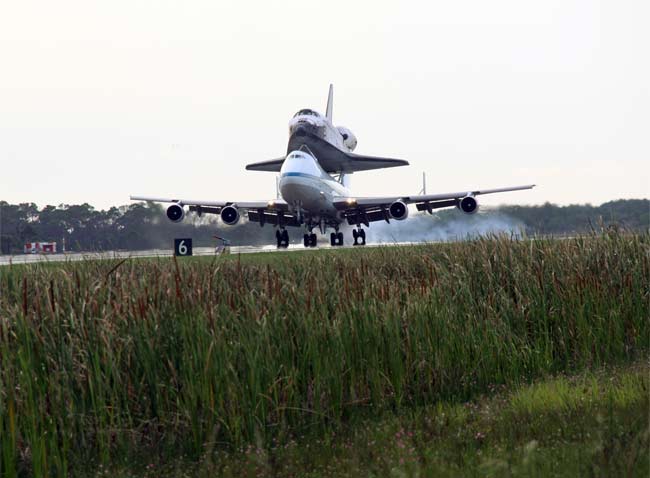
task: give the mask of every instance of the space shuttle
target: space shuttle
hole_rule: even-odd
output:
[[[286,155],[280,158],[250,164],[246,165],[247,170],[257,171],[280,172],[287,155],[302,148],[309,150],[326,172],[330,174],[348,174],[356,172],[409,165],[407,160],[361,155],[353,153],[357,146],[357,138],[347,127],[333,125],[333,85],[330,85],[325,116],[311,109],[300,109],[289,122],[289,138]]]

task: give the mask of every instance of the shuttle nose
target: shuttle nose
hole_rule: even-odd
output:
[[[297,120],[293,120],[290,124],[290,135],[293,136],[303,137],[312,134],[317,134],[318,129],[318,125],[314,124],[313,121],[306,119],[299,119]]]

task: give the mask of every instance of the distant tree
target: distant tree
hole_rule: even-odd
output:
[[[192,237],[197,247],[215,245],[214,235],[229,238],[234,244],[272,244],[274,240],[274,226],[262,227],[244,220],[234,227],[225,226],[217,221],[215,216],[207,215],[200,218],[190,213],[182,223],[172,223],[166,219],[164,207],[156,203],[135,203],[102,211],[98,211],[86,203],[79,205],[48,205],[39,210],[35,203],[10,204],[0,200],[0,249],[3,254],[21,251],[24,243],[34,241],[65,241],[67,250],[84,251],[109,250],[136,250],[160,248],[170,249],[174,237]],[[609,201],[599,206],[583,205],[558,206],[548,203],[538,206],[503,206],[488,210],[485,214],[505,215],[524,225],[528,233],[557,235],[575,233],[583,233],[613,227],[626,230],[650,230],[650,201],[646,199]],[[459,212],[455,210],[437,212],[433,225],[437,227],[444,227],[447,222],[457,220]]]

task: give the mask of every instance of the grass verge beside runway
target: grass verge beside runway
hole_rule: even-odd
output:
[[[0,271],[0,470],[7,475],[99,473],[99,469],[147,471],[147,466],[217,470],[248,469],[247,448],[261,455],[261,473],[277,473],[273,459],[293,461],[275,450],[294,449],[304,456],[303,442],[317,447],[310,468],[335,460],[325,451],[356,443],[356,436],[382,442],[381,455],[358,456],[380,476],[389,465],[401,470],[445,469],[451,474],[466,467],[512,465],[518,453],[542,448],[568,467],[578,454],[604,472],[626,465],[618,461],[594,462],[592,433],[606,438],[623,426],[647,441],[647,381],[624,365],[646,360],[650,346],[648,315],[650,274],[648,235],[608,234],[561,241],[494,238],[452,244],[234,256],[214,258],[115,260],[4,267]],[[593,397],[599,412],[593,417],[554,415],[555,398],[574,382],[551,379],[536,392],[525,384],[560,374],[573,375],[619,363],[625,373],[612,372],[612,386],[598,382],[596,392],[567,392],[571,396]],[[432,431],[414,425],[439,412],[449,416],[453,426],[440,433],[440,447],[426,448],[430,438],[423,439],[415,468],[404,467],[405,454],[389,454],[392,427],[404,427],[427,438]],[[464,414],[497,409],[485,432]],[[475,449],[462,443],[485,443],[494,462],[485,463]],[[547,439],[532,429],[538,421],[543,432],[555,421],[562,432]],[[524,394],[518,403],[503,395],[502,388]],[[648,446],[629,468],[639,471]],[[621,395],[635,397],[621,408],[614,398]],[[542,401],[550,401],[550,415],[538,412]],[[535,402],[528,414],[523,413],[527,399]],[[343,464],[339,472],[354,474],[353,468]],[[308,468],[292,468],[295,475],[304,475]],[[565,449],[562,437],[574,436]]]
[[[219,453],[193,464],[180,461],[149,463],[148,474],[153,477],[157,473],[170,476],[222,476],[227,477],[294,476],[298,477],[373,476],[381,477],[400,476],[434,477],[473,476],[648,476],[650,468],[648,417],[650,383],[648,362],[621,367],[611,367],[574,376],[561,375],[510,389],[503,385],[497,386],[467,402],[441,401],[436,404],[354,421],[319,439],[301,435],[284,443],[252,444],[234,453]],[[111,475],[128,476],[133,469],[117,466],[110,470]]]

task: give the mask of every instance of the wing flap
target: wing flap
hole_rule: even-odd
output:
[[[222,207],[218,207],[198,206],[193,206],[193,205],[188,207],[191,212],[195,212],[200,216],[203,214],[213,214],[217,215],[221,213]]]
[[[248,220],[251,222],[256,222],[263,226],[266,224],[281,226],[299,227],[300,223],[296,217],[292,215],[285,214],[281,211],[262,209],[257,210],[248,210]]]
[[[397,197],[387,197],[365,198],[347,198],[333,202],[334,207],[338,210],[357,209],[361,208],[364,209],[389,205],[393,202],[403,198],[395,196]]]

